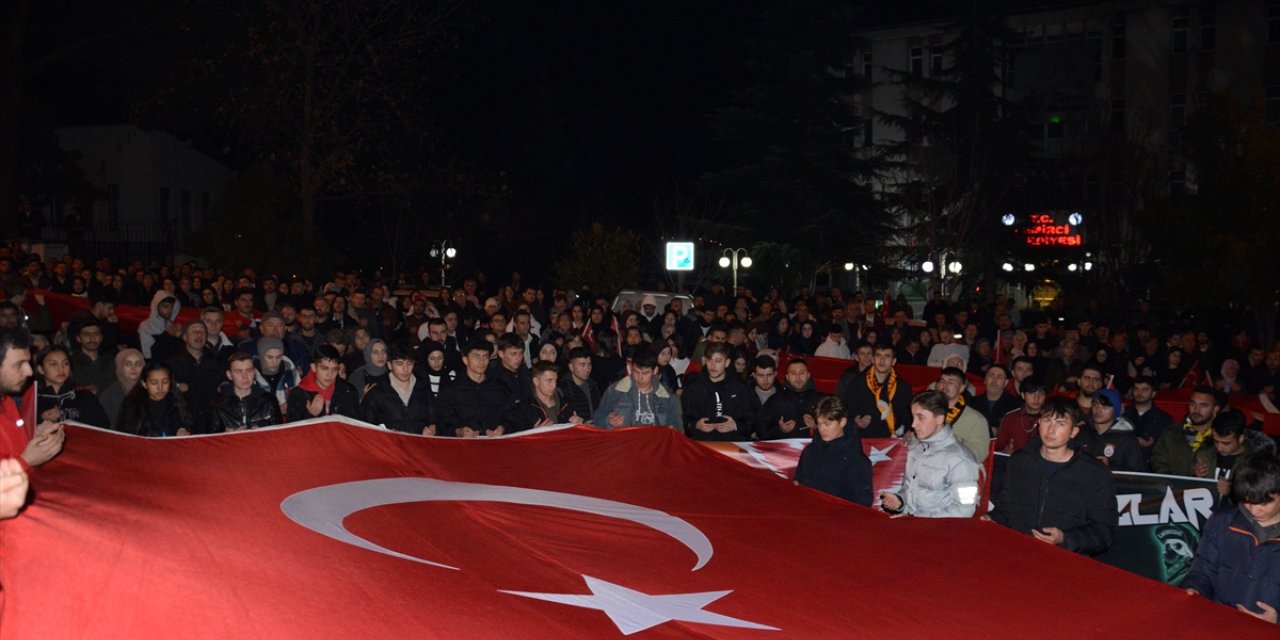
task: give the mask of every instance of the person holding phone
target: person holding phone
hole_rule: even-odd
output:
[[[1005,478],[989,519],[1042,541],[1085,555],[1098,555],[1110,547],[1118,526],[1115,488],[1111,473],[1106,466],[1087,453],[1075,450],[1070,446],[1083,424],[1083,415],[1074,399],[1053,397],[1046,401],[1039,415],[1038,436],[1010,457]]]

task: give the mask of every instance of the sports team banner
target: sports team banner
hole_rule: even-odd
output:
[[[978,520],[894,519],[741,465],[666,428],[565,428],[518,436],[470,440],[413,436],[334,419],[231,434],[153,440],[71,425],[63,453],[36,472],[35,502],[16,518],[0,522],[0,639],[160,638],[481,638],[1023,638],[1030,628],[1040,637],[1269,637],[1275,629],[1255,619]]]
[[[1099,560],[1128,571],[1174,585],[1180,584],[1188,575],[1203,525],[1212,513],[1218,499],[1216,481],[1205,479],[1140,473],[1114,472],[1120,526],[1113,545]]]

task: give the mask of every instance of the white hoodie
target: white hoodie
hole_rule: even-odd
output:
[[[181,304],[176,296],[162,289],[156,292],[150,304],[151,313],[147,320],[139,325],[138,330],[141,351],[147,360],[152,359],[152,348],[155,342],[155,337],[166,330],[169,324],[177,320]],[[172,298],[174,302],[169,318],[160,317],[157,306],[166,298]]]

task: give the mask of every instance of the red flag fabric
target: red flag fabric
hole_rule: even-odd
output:
[[[751,470],[662,427],[602,431],[580,427],[514,437],[470,440],[416,436],[332,421],[212,436],[150,439],[70,426],[64,453],[41,469],[34,504],[16,518],[0,522],[1,638],[620,638],[926,638],[1050,637],[1273,637],[1273,625],[978,520],[895,519]]]
[[[802,356],[808,365],[816,389],[821,393],[834,394],[839,379],[848,368],[857,365],[855,361],[845,359],[814,356]],[[910,384],[914,394],[924,391],[940,377],[942,368],[917,365],[896,364],[894,368],[900,378]],[[984,378],[972,374],[966,374],[967,380],[975,386],[979,393],[985,392]],[[780,376],[785,374],[786,364],[794,356],[786,351],[778,355]]]

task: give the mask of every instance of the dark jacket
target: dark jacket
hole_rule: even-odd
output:
[[[837,386],[836,396],[841,398],[846,404],[851,425],[858,416],[871,415],[871,423],[866,429],[862,429],[860,435],[865,438],[886,438],[898,435],[911,426],[911,400],[914,395],[910,383],[898,376],[893,397],[887,399],[895,421],[894,428],[898,433],[892,433],[877,404],[877,397],[868,386],[866,379],[866,372],[858,372],[855,364],[842,376]],[[888,379],[878,391],[883,400],[888,393]]]
[[[290,422],[328,415],[341,415],[359,420],[361,416],[358,398],[355,389],[348,383],[340,378],[336,378],[333,383],[336,387],[330,401],[324,408],[319,416],[312,416],[307,409],[307,405],[317,393],[304,389],[301,385],[289,390],[287,398],[287,421]]]
[[[33,383],[37,385],[37,403],[36,416],[51,408],[58,407],[62,413],[62,420],[75,421],[102,428],[110,428],[111,422],[104,409],[94,394],[88,391],[78,390],[70,384],[64,384],[63,389],[54,389],[41,380]]]
[[[150,400],[144,390],[135,386],[134,391],[123,400],[117,425],[117,431],[150,437],[163,437],[176,435],[179,429],[185,428],[190,432],[192,423],[181,396],[172,391],[159,402]]]
[[[1115,488],[1111,473],[1104,465],[1088,455],[1078,451],[1049,478],[1045,479],[1039,439],[1033,439],[1028,445],[1011,456],[1003,484],[990,516],[996,522],[1029,535],[1032,529],[1057,526],[1064,534],[1063,548],[1086,555],[1097,555],[1110,547],[1118,525]]]
[[[1243,507],[1234,507],[1217,512],[1205,523],[1190,572],[1181,587],[1194,588],[1207,598],[1232,607],[1241,604],[1252,611],[1260,611],[1255,602],[1260,601],[1280,609],[1280,531],[1275,525],[1264,531],[1243,512]]]
[[[798,390],[792,388],[786,383],[782,384],[777,392],[767,400],[754,420],[755,431],[759,440],[808,437],[812,435],[803,420],[805,415],[813,415],[817,404],[824,396],[816,391],[811,380],[804,389]],[[778,422],[784,419],[789,421],[794,420],[796,424],[794,429],[788,433],[781,431]],[[859,430],[855,426],[845,432],[850,433],[860,442]]]
[[[441,391],[437,399],[437,413],[438,435],[454,436],[459,427],[468,427],[479,430],[492,429],[501,424],[501,419],[511,402],[507,386],[490,377],[479,383],[471,379],[469,375],[463,375]]]
[[[682,410],[685,433],[696,440],[741,441],[750,439],[753,426],[749,395],[755,393],[730,370],[720,382],[711,382],[708,372],[702,371],[687,380],[682,399]],[[725,433],[716,431],[704,432],[697,429],[696,425],[699,420],[705,418],[714,420],[720,417],[731,417],[736,423],[736,431]]]
[[[488,369],[486,377],[502,384],[507,390],[509,397],[517,399],[527,399],[532,393],[532,377],[531,370],[522,364],[514,373],[502,366],[500,360],[494,360]]]
[[[245,427],[256,428],[281,424],[282,420],[278,403],[273,396],[256,387],[252,387],[249,395],[243,398],[238,397],[230,384],[226,384],[216,406],[210,428],[217,432]]]
[[[1019,397],[1011,393],[1006,388],[995,402],[989,401],[984,392],[969,400],[969,406],[979,411],[986,417],[991,435],[997,433],[1002,419],[1008,413],[1021,407],[1023,402]]]
[[[515,400],[504,414],[501,420],[507,434],[525,430],[535,427],[538,423],[549,419],[552,424],[568,423],[572,411],[559,390],[556,391],[556,401],[554,407],[543,407],[533,396]],[[586,420],[589,416],[579,416]]]
[[[1088,426],[1082,427],[1077,437],[1074,447],[1083,453],[1097,458],[1101,457],[1107,460],[1107,465],[1111,470],[1118,471],[1147,472],[1148,468],[1132,425],[1126,420],[1121,418],[1116,420],[1106,432],[1099,435],[1095,429]]]
[[[575,413],[586,421],[590,421],[599,407],[602,399],[603,392],[592,378],[588,378],[585,384],[581,386],[575,384],[571,374],[566,373],[561,376],[559,385],[562,398],[569,406],[571,414]]]
[[[864,506],[870,506],[873,498],[872,483],[872,464],[863,451],[855,428],[846,430],[842,436],[829,442],[825,441],[819,436],[815,436],[810,444],[801,453],[795,477],[797,483]]]
[[[402,399],[389,380],[378,384],[366,394],[362,406],[364,419],[368,422],[385,426],[389,429],[410,433],[421,434],[424,427],[435,424],[431,387],[427,381],[415,377],[407,405]]]
[[[188,387],[182,394],[193,422],[193,433],[206,433],[211,431],[214,406],[218,400],[218,388],[226,379],[223,365],[214,357],[203,354],[199,362],[184,349],[181,353],[170,359],[169,363],[172,370],[173,384],[176,391],[178,384],[184,384]]]

